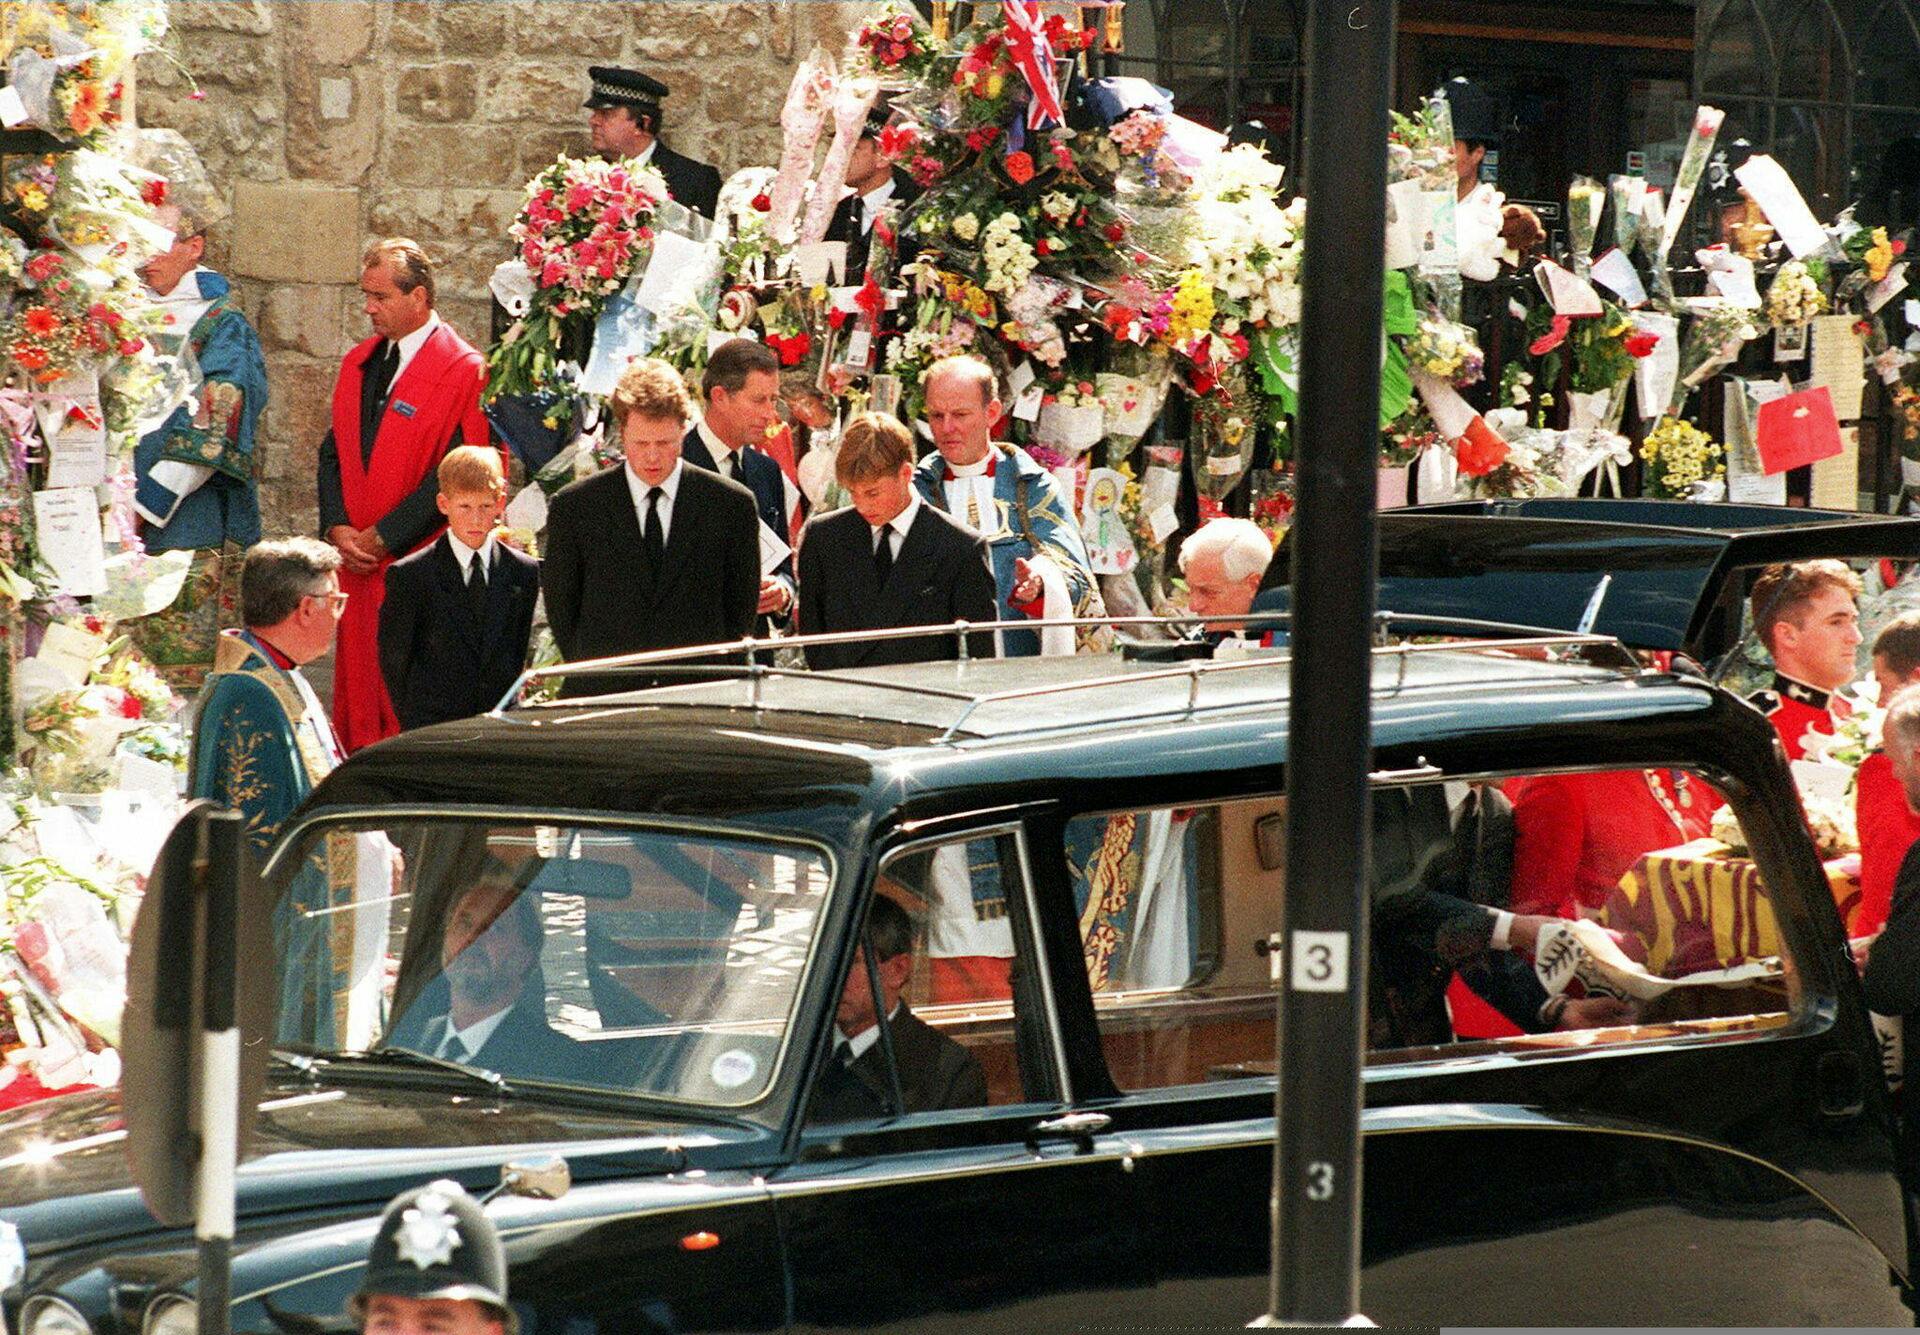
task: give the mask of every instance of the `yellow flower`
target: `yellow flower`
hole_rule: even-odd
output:
[[[996,70],[986,81],[984,96],[989,100],[1000,98],[1004,88],[1004,75]]]
[[[1863,264],[1869,279],[1876,283],[1884,280],[1895,257],[1885,227],[1876,227],[1872,234],[1872,244],[1863,257]]]

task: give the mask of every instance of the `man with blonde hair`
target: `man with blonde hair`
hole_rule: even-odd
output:
[[[1779,733],[1789,759],[1803,758],[1807,733],[1832,734],[1836,720],[1852,712],[1839,691],[1855,678],[1855,654],[1862,640],[1856,600],[1863,586],[1858,575],[1841,560],[1823,559],[1768,566],[1756,580],[1749,596],[1754,635],[1765,645],[1774,659],[1775,675],[1770,687],[1751,696],[1749,702],[1766,714]]]
[[[996,595],[986,539],[924,503],[914,489],[914,454],[908,429],[890,414],[866,413],[855,417],[844,432],[836,458],[836,476],[852,497],[850,507],[810,519],[800,548],[800,630],[806,634],[996,620]],[[955,635],[920,638],[873,639],[851,644],[808,646],[805,652],[810,667],[827,669],[957,658]],[[994,653],[991,632],[969,637],[969,655],[987,657]]]
[[[760,592],[759,518],[754,496],[745,486],[718,473],[686,465],[680,454],[691,411],[684,383],[675,368],[657,359],[639,359],[622,372],[609,404],[625,458],[624,464],[571,484],[552,498],[542,574],[548,617],[562,656],[569,661],[735,640],[751,633]],[[602,678],[566,683],[571,693],[612,690],[616,684]],[[620,686],[644,684],[622,678]]]
[[[435,313],[433,265],[416,241],[391,237],[371,244],[363,255],[360,285],[373,335],[347,353],[335,382],[330,429],[319,446],[317,482],[321,531],[342,555],[342,586],[352,596],[341,624],[334,680],[333,720],[343,746],[350,752],[400,731],[377,658],[379,617],[386,569],[394,559],[419,549],[435,537],[443,521],[436,505],[438,464],[450,446],[486,444],[490,435],[478,401],[484,378],[483,358]]]
[[[988,540],[1002,619],[1101,616],[1105,609],[1070,502],[1052,475],[1016,445],[993,441],[992,430],[1003,412],[993,368],[977,356],[961,355],[936,360],[923,376],[926,420],[937,449],[918,466],[915,481],[922,498]],[[1040,631],[1016,630],[1003,634],[1004,651],[1012,657],[1075,652],[1076,636],[1071,628],[1051,628]]]
[[[449,526],[435,542],[391,566],[379,619],[379,649],[382,674],[403,730],[484,713],[500,702],[525,666],[539,587],[539,562],[498,540],[493,534],[506,505],[506,485],[498,451],[478,446],[461,446],[449,451],[437,467],[438,508]]]

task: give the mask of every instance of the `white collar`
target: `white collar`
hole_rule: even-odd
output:
[[[455,535],[449,527],[446,534],[451,548],[459,564],[464,578],[469,576],[471,562],[476,556],[481,560],[483,572],[490,572],[495,541],[491,532],[478,549],[471,548]]]
[[[891,529],[903,543],[917,516],[922,503],[917,488],[909,488],[909,498],[906,506],[895,517],[882,527]],[[872,543],[877,546],[880,528],[872,528]],[[898,555],[900,548],[896,545],[894,555]]]
[[[952,473],[956,480],[987,476],[993,457],[991,445],[989,452],[974,464],[960,465],[947,461],[945,465],[948,471]]]
[[[426,321],[417,329],[395,341],[398,349],[399,363],[395,376],[397,381],[399,371],[404,369],[417,353],[441,322],[437,312],[430,310]]]
[[[509,1005],[463,1029],[455,1031],[467,1055],[466,1060],[471,1062],[503,1022],[510,1009]],[[452,1024],[451,1013],[448,1014],[448,1025]]]
[[[717,467],[724,467],[729,457],[739,451],[729,446],[714,433],[703,416],[696,424],[696,431],[699,437],[707,447]]]
[[[876,1044],[879,1038],[879,1024],[869,1026],[859,1034],[849,1038],[836,1028],[836,1035],[848,1050],[852,1060],[857,1060]],[[887,1015],[887,1022],[890,1026],[900,1014],[901,1006],[897,1001]],[[862,967],[857,961],[855,967]]]
[[[160,305],[180,305],[196,303],[207,300],[203,295],[200,283],[200,275],[212,272],[203,266],[199,266],[184,275],[170,292],[163,295],[149,293],[150,300]]]
[[[636,506],[644,506],[650,486],[635,473],[630,464],[623,463],[622,468]],[[676,461],[671,471],[659,485],[660,490],[664,492],[667,505],[671,508],[677,496],[677,490],[684,466],[684,459]]]
[[[649,163],[654,155],[659,143],[658,138],[653,138],[649,143],[646,148],[628,160],[640,166],[644,166]]]

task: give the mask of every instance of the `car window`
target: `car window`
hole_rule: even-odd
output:
[[[726,1106],[750,1103],[766,1089],[782,1052],[832,870],[827,854],[809,846],[689,830],[446,819],[313,831],[275,862],[276,934],[282,960],[281,1040],[296,1049],[321,1055],[402,1049],[451,1059],[506,1075]]]
[[[1536,1048],[1707,1031],[1774,1028],[1790,1018],[1794,986],[1770,901],[1736,816],[1709,782],[1685,772],[1626,770],[1376,787],[1372,794],[1368,1024],[1370,1063],[1390,1064],[1464,1053],[1470,1043]],[[1277,796],[1208,805],[1082,815],[1067,822],[1065,851],[1101,1041],[1113,1080],[1123,1090],[1168,1089],[1273,1072],[1275,998],[1262,942],[1279,929],[1285,894],[1285,798]],[[1832,890],[1843,909],[1857,890],[1846,861],[1828,867]]]
[[[864,949],[857,951],[838,995],[832,1049],[811,1097],[808,1122],[818,1125],[1054,1099],[1053,1063],[1042,1035],[1048,1010],[1026,927],[1026,878],[1018,838],[1011,831],[925,845],[889,858],[878,875],[860,939],[874,949],[871,974]],[[876,980],[889,1017],[884,1042],[873,1002]]]

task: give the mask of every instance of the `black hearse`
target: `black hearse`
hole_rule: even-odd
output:
[[[278,1049],[240,1186],[231,1318],[236,1332],[341,1331],[380,1207],[399,1190],[444,1175],[483,1191],[509,1161],[564,1157],[574,1186],[558,1200],[495,1199],[524,1333],[881,1328],[970,1331],[1240,1324],[1266,1307],[1275,999],[1264,944],[1286,895],[1284,768],[1290,729],[1314,726],[1312,701],[1290,701],[1283,656],[1182,664],[1085,656],[918,665],[835,674],[743,670],[716,680],[530,706],[407,734],[354,756],[313,794],[263,874],[280,922]],[[1888,1099],[1841,925],[1765,720],[1703,680],[1646,670],[1611,641],[1547,636],[1471,646],[1399,642],[1374,654],[1374,950],[1366,1079],[1363,1310],[1380,1324],[1888,1324],[1907,1320],[1908,1243]],[[1406,915],[1473,784],[1517,775],[1684,769],[1729,801],[1765,887],[1745,926],[1777,945],[1729,983],[1672,989],[1608,1028],[1530,1025],[1514,1036],[1453,1041],[1441,993],[1445,960],[1403,969]],[[185,1331],[193,1322],[193,1238],[156,1225],[129,1184],[114,1094],[55,1098],[0,1118],[0,1249],[25,1248],[3,1312],[15,1335]],[[881,1043],[877,1112],[836,1121],[816,1114],[852,972],[874,981],[860,927],[882,895],[920,920],[902,1003],[980,1078],[972,1106],[905,1110],[907,1045]],[[395,1037],[461,966],[474,887],[506,885],[524,974],[517,1042],[456,1059],[426,1025],[399,1051]]]

